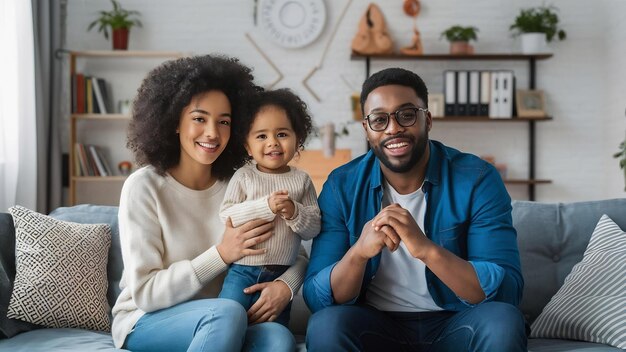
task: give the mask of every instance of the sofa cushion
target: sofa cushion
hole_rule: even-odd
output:
[[[525,281],[522,301],[520,307],[528,322],[532,323],[541,312],[544,307],[561,286],[574,265],[581,260],[597,221],[605,213],[622,228],[626,228],[626,199],[611,199],[596,201],[551,204],[525,201],[513,201],[513,224],[517,231],[522,271]]]
[[[618,348],[602,344],[579,341],[556,339],[539,339],[533,338],[528,340],[528,352],[573,352],[577,351],[584,352],[619,352],[624,350]],[[2,347],[1,343],[0,347]]]
[[[26,332],[7,340],[0,340],[0,351],[23,352],[49,352],[53,351],[72,352],[98,351],[103,352],[114,352],[127,351],[122,349],[115,349],[113,341],[109,333],[88,330],[68,328],[59,329],[53,328]]]
[[[13,290],[13,284],[15,277],[15,234],[12,216],[7,213],[0,213],[0,339],[14,336],[22,332],[40,328],[41,326],[16,319],[7,318],[7,315],[11,294]]]
[[[83,204],[70,207],[61,207],[54,210],[48,215],[56,219],[84,224],[100,224],[105,223],[110,225],[111,229],[111,246],[109,250],[107,268],[108,284],[107,299],[110,307],[113,307],[121,291],[119,285],[123,270],[123,259],[122,259],[118,225],[118,207],[110,206]]]
[[[14,221],[15,229],[16,276],[7,316],[51,327],[63,328],[72,327],[96,330],[110,330],[109,309],[106,299],[107,282],[106,277],[106,267],[110,238],[110,228],[109,224],[85,225],[57,220],[16,205],[9,209]]]
[[[608,216],[603,215],[595,228],[581,262],[575,265],[562,286],[532,325],[531,337],[572,339],[607,344],[620,348],[626,348],[626,232],[622,231]]]

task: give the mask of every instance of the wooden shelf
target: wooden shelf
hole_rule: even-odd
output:
[[[505,179],[503,180],[505,184],[510,184],[514,185],[516,184],[521,185],[548,184],[552,183],[552,180],[542,179]]]
[[[467,55],[434,54],[414,55],[393,54],[379,55],[362,55],[353,52],[351,55],[351,60],[357,60],[370,58],[373,59],[400,60],[484,60],[495,60],[500,61],[504,60],[517,61],[525,61],[530,59],[541,60],[550,58],[554,55],[550,53],[542,54],[500,53],[486,53]]]
[[[121,114],[72,114],[71,117],[72,119],[81,120],[130,120],[132,116]]]
[[[143,58],[150,57],[160,58],[165,57],[172,57],[176,58],[185,56],[181,52],[159,51],[139,51],[117,50],[113,50],[109,51],[105,50],[97,50],[93,51],[72,51],[70,52],[73,56],[78,57],[139,57]]]
[[[538,118],[518,117],[508,118],[491,118],[487,116],[446,116],[442,117],[433,117],[433,122],[517,122],[540,121],[547,121],[552,120],[552,117],[550,116]]]

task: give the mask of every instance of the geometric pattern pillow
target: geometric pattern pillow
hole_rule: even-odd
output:
[[[581,262],[576,264],[566,278],[563,285],[546,306],[531,327],[531,338],[554,338],[578,340],[611,345],[626,350],[626,233],[606,215],[603,215],[595,228]]]
[[[8,209],[14,219],[16,242],[16,274],[7,317],[55,328],[76,328],[110,331],[109,307],[107,300],[107,264],[108,252],[111,241],[111,231],[108,224],[85,225],[57,220],[50,217],[19,206]]]

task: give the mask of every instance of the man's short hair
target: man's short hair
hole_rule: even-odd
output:
[[[424,103],[426,108],[428,108],[428,93],[427,88],[423,80],[416,73],[400,68],[388,68],[375,73],[364,81],[361,92],[360,101],[362,114],[364,114],[364,104],[370,92],[381,86],[392,85],[400,85],[412,88],[416,93],[416,94]]]

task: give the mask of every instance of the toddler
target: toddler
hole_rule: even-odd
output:
[[[258,283],[280,280],[280,276],[294,263],[299,252],[301,240],[310,240],[319,233],[321,219],[314,187],[308,174],[288,165],[301,148],[312,129],[312,122],[305,103],[288,89],[261,92],[252,103],[250,112],[241,124],[247,152],[254,161],[237,170],[229,183],[220,211],[220,218],[225,223],[229,217],[235,227],[254,219],[263,219],[274,222],[274,233],[270,239],[257,245],[254,249],[266,249],[265,253],[261,255],[246,256],[231,265],[219,297],[237,300],[247,310],[259,299],[260,293],[248,294],[244,293],[244,289]],[[291,302],[275,320],[286,326],[288,322]],[[286,283],[291,289],[301,283]]]

